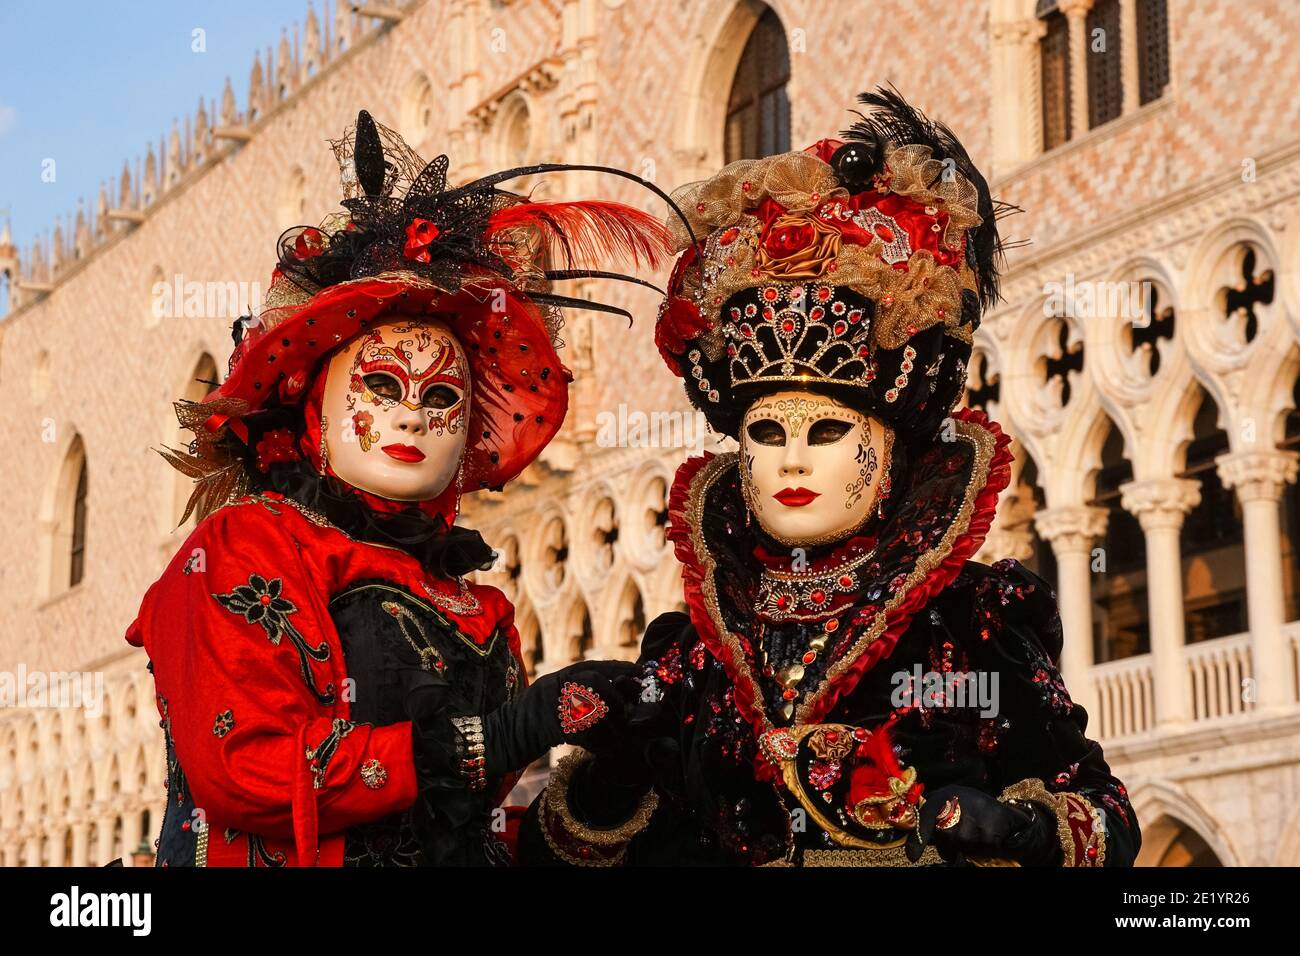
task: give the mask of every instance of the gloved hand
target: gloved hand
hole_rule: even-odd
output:
[[[927,794],[919,815],[918,826],[907,839],[906,852],[910,861],[917,862],[926,845],[933,845],[946,862],[959,862],[965,858],[977,858],[1011,860],[1026,865],[1042,865],[1051,861],[1056,841],[1055,820],[1044,810],[1005,803],[977,788],[962,786],[948,786]],[[941,826],[942,822],[955,819],[949,827]]]
[[[634,676],[635,664],[621,661],[581,661],[539,678],[513,701],[500,707],[483,718],[487,776],[495,776],[523,768],[559,744],[573,744],[598,753],[607,753],[621,749],[626,725],[626,709],[619,683]]]

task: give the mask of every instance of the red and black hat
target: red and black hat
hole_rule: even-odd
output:
[[[544,164],[503,171],[457,187],[448,187],[446,155],[425,164],[398,136],[361,111],[355,129],[332,144],[342,172],[345,211],[316,226],[297,226],[280,236],[278,263],[260,315],[237,321],[228,378],[201,403],[176,403],[181,423],[197,435],[187,452],[168,449],[164,457],[199,482],[188,509],[203,515],[249,489],[257,445],[285,409],[302,407],[325,357],[359,333],[397,315],[434,317],[447,323],[466,348],[472,378],[468,442],[458,492],[501,487],[533,461],[560,428],[567,410],[570,375],[557,354],[561,306],[628,315],[621,307],[553,293],[553,281],[578,278],[612,278],[649,285],[638,278],[591,268],[602,259],[620,257],[635,265],[657,266],[670,247],[669,233],[655,217],[627,205],[602,201],[536,202],[497,188],[500,182],[541,172],[588,168],[635,180],[667,200],[661,190],[630,174],[608,167]],[[281,439],[270,452],[277,461],[293,454]]]
[[[996,222],[998,212],[985,180],[949,128],[926,119],[892,90],[881,89],[858,97],[871,110],[837,140],[823,140],[804,151],[731,163],[710,179],[674,191],[675,209],[687,226],[674,223],[679,255],[657,323],[656,342],[668,366],[685,381],[688,395],[717,431],[735,436],[746,407],[761,393],[801,387],[826,391],[890,424],[907,440],[930,440],[963,392],[973,333],[983,311],[997,299],[1000,244]]]

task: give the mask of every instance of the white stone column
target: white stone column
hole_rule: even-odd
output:
[[[1059,9],[1067,17],[1069,34],[1069,65],[1071,93],[1069,106],[1071,117],[1071,139],[1077,139],[1088,132],[1088,102],[1087,59],[1089,47],[1086,25],[1086,16],[1094,0],[1060,0]]]
[[[98,866],[104,866],[114,858],[114,839],[116,827],[116,816],[109,813],[99,818],[97,826],[97,837],[95,850],[96,858],[91,860],[91,865]]]
[[[1120,0],[1120,22],[1122,101],[1122,114],[1126,115],[1138,109],[1140,96],[1139,62],[1137,42],[1137,0]]]
[[[1027,108],[1038,105],[1037,91],[1040,81],[1038,43],[1046,28],[1043,22],[1035,18],[1020,21],[991,23],[993,97],[991,101],[993,128],[993,175],[1002,175],[1035,157],[1042,147],[1038,134],[1039,110]]]
[[[80,822],[72,824],[72,853],[71,866],[81,867],[89,865],[89,834],[90,824],[86,822]]]
[[[141,809],[133,805],[123,814],[122,845],[119,852],[125,866],[132,866],[133,855],[140,844],[143,836],[142,830]]]
[[[1291,651],[1284,633],[1285,613],[1279,501],[1286,483],[1295,482],[1297,475],[1297,456],[1295,452],[1269,451],[1228,453],[1217,458],[1218,473],[1225,487],[1235,490],[1242,507],[1248,608],[1253,674],[1257,687],[1256,712],[1275,713],[1296,706]]]
[[[1091,670],[1094,662],[1091,587],[1091,556],[1096,539],[1105,533],[1107,520],[1106,509],[1091,506],[1078,505],[1043,509],[1034,519],[1039,536],[1050,542],[1057,561],[1057,597],[1062,623],[1064,643],[1059,664],[1072,698],[1092,716],[1096,715],[1096,697]]]
[[[1137,518],[1145,534],[1148,594],[1148,611],[1157,729],[1174,729],[1191,719],[1191,701],[1189,677],[1184,658],[1185,636],[1184,602],[1180,542],[1180,530],[1186,514],[1200,502],[1200,483],[1190,479],[1164,478],[1130,482],[1120,487],[1122,506]]]

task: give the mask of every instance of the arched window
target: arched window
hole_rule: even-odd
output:
[[[760,16],[751,33],[735,73],[728,103],[725,130],[725,161],[729,163],[740,159],[757,158],[790,151],[790,104],[786,89],[790,79],[790,57],[785,32],[778,15],[769,8]]]
[[[1096,0],[1086,15],[1088,98],[1088,127],[1095,128],[1120,116],[1123,107],[1120,23],[1120,0]]]
[[[1168,23],[1167,0],[1137,0],[1137,37],[1139,84],[1139,104],[1144,105],[1161,97],[1169,82],[1170,71],[1168,41]]]
[[[86,534],[86,505],[88,474],[86,461],[83,454],[80,464],[72,510],[72,517],[69,586],[75,586],[83,579],[85,566]]]
[[[1072,136],[1070,101],[1071,96],[1069,31],[1067,18],[1056,6],[1055,0],[1041,1],[1038,5],[1038,16],[1044,23],[1044,32],[1039,40],[1042,123],[1042,149],[1047,151],[1068,141]]]
[[[74,435],[43,501],[41,513],[43,533],[42,545],[43,595],[48,598],[57,595],[76,585],[83,579],[86,567],[88,471],[83,441],[80,435]]]

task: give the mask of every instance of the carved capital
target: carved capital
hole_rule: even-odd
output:
[[[1201,501],[1200,483],[1192,479],[1162,478],[1129,482],[1120,487],[1122,507],[1137,518],[1145,532],[1160,528],[1181,528],[1185,515]]]
[[[1286,483],[1293,483],[1297,480],[1298,457],[1296,452],[1276,450],[1227,453],[1215,459],[1220,478],[1226,488],[1235,489],[1239,499],[1244,503],[1255,500],[1278,501]]]
[[[1096,539],[1105,533],[1107,525],[1107,513],[1105,509],[1093,506],[1080,505],[1049,508],[1039,511],[1035,517],[1035,523],[1039,536],[1050,543],[1058,556],[1071,553],[1086,553],[1090,551]]]

